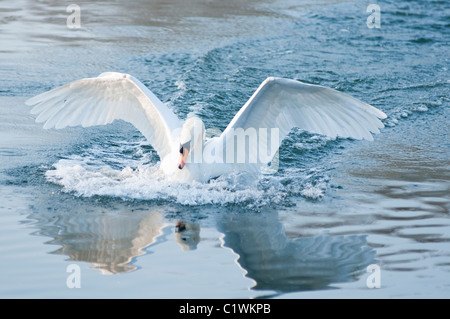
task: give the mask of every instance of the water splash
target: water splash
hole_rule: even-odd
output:
[[[44,174],[49,182],[62,186],[62,191],[74,194],[81,197],[104,196],[118,198],[125,200],[149,200],[173,202],[184,205],[215,205],[224,206],[237,205],[252,208],[257,208],[270,205],[290,205],[290,198],[297,196],[312,200],[316,200],[323,197],[328,184],[328,178],[317,172],[297,170],[296,176],[292,177],[293,171],[272,175],[263,175],[256,179],[250,178],[245,172],[235,173],[211,180],[207,183],[193,182],[188,183],[171,181],[167,179],[159,168],[159,162],[147,164],[140,160],[121,168],[112,166],[101,161],[98,157],[93,158],[89,156],[73,155],[56,163]]]

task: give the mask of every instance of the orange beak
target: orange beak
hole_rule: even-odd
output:
[[[182,150],[183,150],[182,154],[180,151],[180,157],[178,163],[178,167],[180,170],[184,168],[187,158],[188,154],[188,150],[187,149],[183,147]]]

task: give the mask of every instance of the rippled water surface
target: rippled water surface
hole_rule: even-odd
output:
[[[81,12],[81,29],[71,29],[66,26],[68,1],[0,1],[0,271],[0,297],[9,298],[233,298],[275,297],[280,298],[450,298],[450,292],[449,73],[450,5],[445,1],[380,1],[381,28],[367,27],[369,1],[219,1],[189,0],[116,2],[112,1],[78,2]],[[96,76],[105,71],[127,72],[137,77],[181,118],[194,114],[202,118],[207,128],[222,130],[267,76],[279,76],[332,87],[378,107],[388,115],[383,131],[371,142],[327,138],[295,130],[285,139],[279,153],[279,170],[251,182],[242,174],[227,175],[206,183],[172,184],[158,177],[159,156],[134,127],[122,121],[103,127],[45,130],[35,121],[24,101],[29,97],[80,78]],[[370,265],[379,266],[380,288],[369,288],[371,280]],[[72,266],[79,267],[81,288],[70,288]]]

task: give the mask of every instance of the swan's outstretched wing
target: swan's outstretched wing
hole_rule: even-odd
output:
[[[265,147],[264,150],[272,150],[271,156],[273,156],[287,134],[295,127],[314,133],[325,135],[333,138],[337,137],[373,140],[372,133],[379,133],[379,128],[385,127],[380,119],[386,118],[386,114],[379,110],[350,96],[326,87],[307,84],[294,80],[270,77],[264,81],[248,101],[235,116],[219,138],[212,139],[210,143],[216,144],[213,148],[220,148],[219,145],[226,145],[226,141],[234,138],[237,129],[241,129],[250,136],[254,128],[258,135],[260,128],[266,128],[269,136],[271,128],[278,128],[278,140],[268,148],[265,138],[259,139],[257,145],[250,145],[249,153],[258,152],[258,148]]]
[[[112,72],[106,72],[95,78],[88,78],[79,80],[38,95],[26,101],[27,105],[36,105],[30,112],[37,115],[36,122],[45,122],[44,128],[54,128],[59,129],[69,126],[83,125],[83,127],[108,124],[117,119],[123,120],[131,123],[143,134],[156,150],[161,159],[171,152],[170,146],[174,144],[172,133],[182,125],[176,115],[169,109],[148,89],[138,80],[131,75]]]

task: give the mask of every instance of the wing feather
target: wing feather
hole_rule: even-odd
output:
[[[146,87],[138,80],[131,75],[112,72],[101,73],[98,77],[83,79],[70,83],[33,97],[26,101],[27,105],[34,106],[30,113],[37,115],[36,122],[43,123],[45,129],[55,128],[60,129],[70,126],[82,125],[83,127],[108,124],[116,120],[123,120],[131,123],[146,137],[158,153],[161,159],[166,156],[172,151],[171,147],[174,143],[174,133],[181,127],[181,123],[175,114],[169,109]]]
[[[385,127],[380,120],[386,118],[385,114],[372,106],[343,93],[322,86],[307,84],[294,80],[271,77],[265,80],[235,116],[219,138],[211,140],[210,143],[216,143],[214,147],[225,145],[224,141],[228,140],[237,128],[247,129],[253,126],[258,132],[258,128],[279,128],[279,140],[274,151],[277,151],[282,141],[293,128],[297,127],[309,132],[328,136],[332,138],[336,137],[373,140],[372,134],[379,133],[379,129]],[[263,146],[268,144],[262,141]]]

